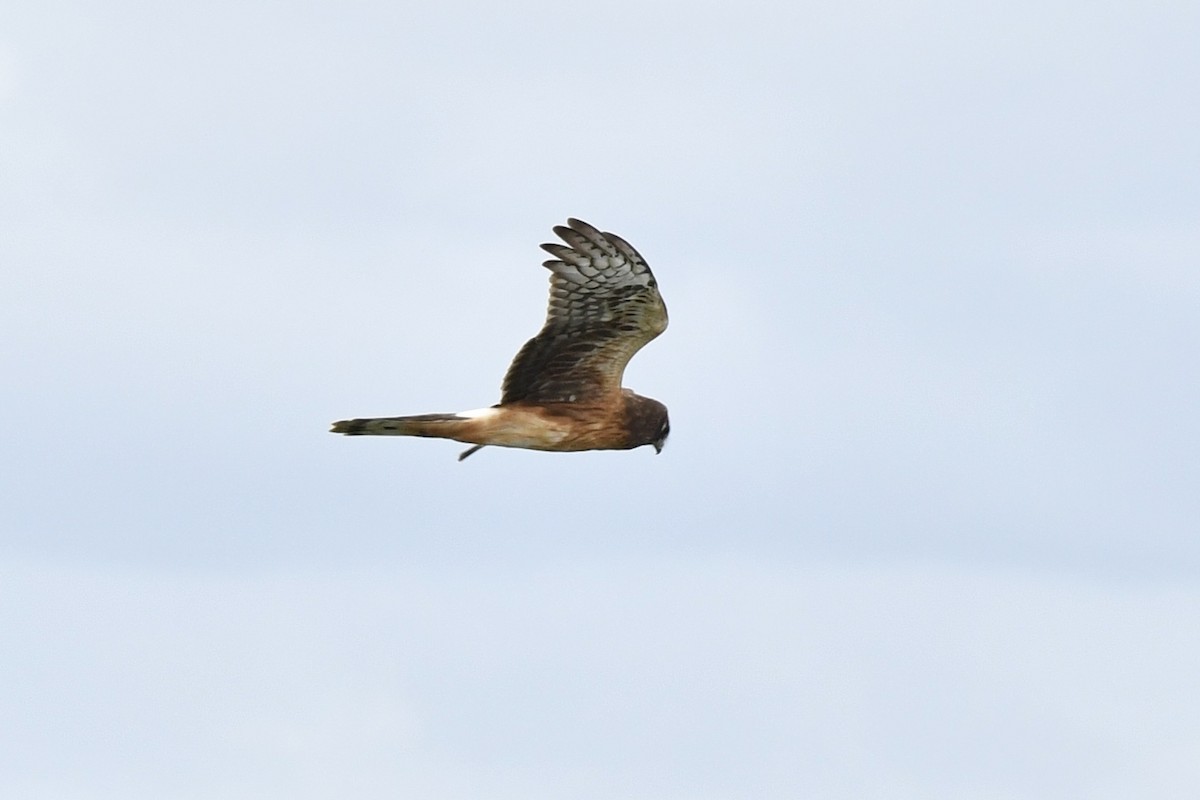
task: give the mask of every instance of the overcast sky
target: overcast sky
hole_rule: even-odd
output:
[[[50,3],[0,6],[0,416],[0,796],[43,800],[248,798],[967,800],[1192,797],[1200,780],[1200,377],[1200,12],[1194,3],[704,2],[505,3]],[[538,246],[570,215],[623,235],[650,261],[671,313],[671,328],[632,361],[625,384],[668,405],[674,433],[664,452],[548,454],[490,448],[459,464],[456,442],[332,437],[327,423],[344,417],[456,411],[495,403],[508,361],[544,319],[548,275]]]

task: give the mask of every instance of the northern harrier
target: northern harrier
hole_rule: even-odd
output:
[[[501,402],[488,408],[457,413],[346,420],[333,423],[332,432],[350,435],[389,435],[445,438],[476,445],[460,454],[459,461],[487,445],[554,451],[629,449],[651,444],[660,453],[670,431],[666,406],[621,387],[623,371],[633,355],[667,328],[668,314],[650,269],[637,251],[619,236],[599,231],[581,220],[568,219],[568,226],[556,226],[553,231],[565,242],[540,245],[556,258],[543,263],[551,271],[549,308],[543,329],[520,349],[503,380]]]

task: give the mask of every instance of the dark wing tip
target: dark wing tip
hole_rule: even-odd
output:
[[[597,236],[604,236],[601,231],[585,221],[572,217],[567,220],[569,228],[562,228],[565,230],[573,230],[590,238]],[[555,232],[562,236],[558,229],[564,226],[557,226]]]

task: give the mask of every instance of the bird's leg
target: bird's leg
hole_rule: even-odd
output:
[[[458,461],[462,461],[485,446],[487,446],[482,444],[478,444],[462,452],[458,457]]]

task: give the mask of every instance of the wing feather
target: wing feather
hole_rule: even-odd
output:
[[[542,330],[519,350],[504,379],[501,403],[524,401],[541,403],[592,402],[619,393],[624,369],[634,354],[668,327],[667,312],[651,270],[637,251],[619,236],[599,231],[581,220],[568,219],[568,226],[556,226],[553,231],[565,242],[541,245],[554,259],[543,263],[551,272],[547,318]]]

